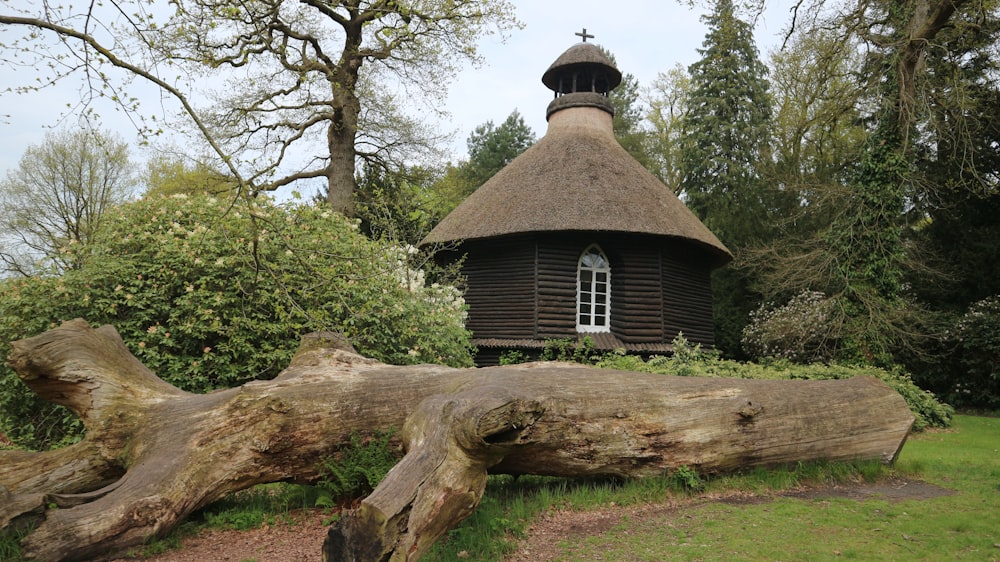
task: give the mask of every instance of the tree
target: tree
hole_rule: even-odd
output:
[[[180,194],[195,195],[204,194],[216,196],[236,195],[239,191],[239,184],[235,179],[209,166],[202,161],[196,161],[190,166],[184,158],[161,156],[150,160],[147,164],[147,170],[145,178],[146,197],[155,196],[166,196]]]
[[[488,472],[564,476],[647,477],[686,467],[709,473],[810,460],[874,460],[890,464],[898,455],[915,418],[898,392],[872,377],[822,381],[729,379],[668,376],[553,364],[460,370],[432,365],[392,367],[356,355],[328,334],[307,336],[287,369],[274,379],[203,395],[186,393],[162,381],[131,355],[112,326],[94,329],[80,319],[14,344],[9,362],[38,394],[71,408],[87,425],[87,437],[70,447],[46,452],[0,451],[0,528],[30,525],[21,543],[26,558],[51,561],[105,559],[171,528],[186,515],[230,492],[263,482],[316,480],[322,458],[357,435],[366,437],[395,427],[407,453],[368,497],[333,524],[323,548],[324,560],[412,561],[475,509],[482,497]]]
[[[711,15],[703,18],[709,28],[698,60],[689,67],[690,80],[682,126],[680,161],[682,173],[681,195],[688,206],[733,252],[739,265],[744,248],[768,239],[775,191],[769,191],[762,178],[762,169],[770,158],[769,124],[771,115],[766,68],[759,60],[750,25],[737,18],[732,0],[717,0]],[[740,332],[760,297],[752,292],[749,272],[730,267],[713,273],[714,314],[717,346],[734,356],[740,356]]]
[[[701,50],[697,50],[702,57],[689,67],[690,85],[684,118],[682,143],[683,195],[686,203],[727,245],[743,246],[759,238],[766,223],[766,204],[759,166],[769,158],[771,105],[768,93],[767,69],[759,59],[753,38],[751,26],[737,18],[731,0],[717,0],[711,15],[702,18],[710,26]]]
[[[777,188],[784,199],[777,199],[772,221],[774,238],[747,248],[742,262],[753,271],[753,288],[771,302],[784,303],[798,295],[816,292],[833,295],[831,274],[820,256],[828,256],[822,239],[834,218],[845,212],[850,191],[848,183],[854,163],[860,159],[866,135],[861,108],[870,96],[865,85],[857,80],[856,70],[861,67],[862,57],[856,39],[820,29],[790,37],[783,50],[772,53],[770,82],[776,110],[772,122],[773,161],[764,171],[766,181]]]
[[[685,104],[689,94],[690,80],[684,67],[678,64],[673,68],[658,75],[651,87],[649,106],[646,116],[653,130],[651,143],[655,146],[652,150],[656,168],[654,173],[677,194],[681,194],[683,178],[681,147],[683,131],[683,119],[687,109]]]
[[[437,0],[408,5],[391,0],[342,0],[334,3],[307,0],[293,5],[279,0],[235,4],[216,0],[188,0],[174,3],[174,12],[165,19],[150,13],[143,4],[88,4],[83,13],[74,13],[72,6],[49,6],[15,15],[0,15],[0,24],[28,29],[24,37],[7,43],[8,52],[36,56],[28,65],[53,68],[52,82],[79,68],[89,79],[88,95],[105,95],[133,112],[138,101],[113,79],[110,66],[150,82],[178,101],[190,123],[245,191],[270,190],[309,179],[325,179],[331,205],[339,211],[352,214],[357,158],[384,164],[408,147],[427,142],[412,119],[401,118],[387,84],[395,82],[430,95],[444,95],[442,85],[463,60],[476,60],[475,40],[495,30],[502,32],[515,25],[510,4],[502,0]],[[68,51],[48,52],[35,48],[39,31],[55,34]],[[224,78],[229,81],[218,93],[206,92],[198,85]],[[196,107],[203,96],[213,98],[204,111]],[[292,155],[306,153],[316,156],[297,161]]]
[[[906,277],[910,266],[926,267],[912,247],[907,221],[920,225],[926,218],[907,210],[929,194],[926,178],[920,175],[922,133],[936,128],[924,120],[929,104],[947,100],[956,83],[947,84],[954,74],[931,72],[928,63],[938,52],[948,58],[962,42],[936,42],[950,27],[964,27],[966,18],[978,19],[982,12],[965,2],[919,0],[902,4],[885,2],[861,5],[849,14],[835,14],[818,25],[838,29],[841,35],[865,45],[865,56],[857,74],[867,95],[858,99],[858,107],[868,129],[859,161],[847,171],[841,209],[815,239],[815,250],[798,256],[798,267],[820,273],[824,286],[818,289],[841,300],[840,311],[848,333],[840,345],[839,358],[845,360],[890,363],[909,354],[922,355],[921,343],[931,335],[926,312],[916,303]],[[965,113],[953,105],[948,115],[958,118],[948,133],[962,132]],[[964,151],[963,166],[977,162],[973,152]],[[932,143],[947,152],[949,144],[940,137]],[[943,89],[936,96],[932,85],[938,80]]]
[[[536,140],[535,135],[518,111],[514,110],[498,127],[491,120],[475,128],[467,139],[468,159],[457,164],[447,166],[442,176],[435,181],[433,188],[440,206],[439,215],[443,217],[505,166],[530,147]]]
[[[135,183],[127,145],[114,134],[85,130],[49,132],[41,144],[27,147],[15,170],[11,171],[0,185],[0,236],[6,239],[0,254],[3,271],[27,276],[50,268],[62,271],[81,267],[86,256],[82,253],[66,253],[70,246],[87,244],[101,227],[108,209],[131,198]]]
[[[477,127],[468,137],[467,144],[469,160],[465,166],[464,176],[475,190],[533,144],[536,139],[534,132],[528,126],[519,112],[515,109],[499,126],[495,126],[491,120]]]
[[[1000,180],[1000,63],[995,54],[1000,38],[1000,3],[987,1],[982,8],[972,6],[958,13],[949,27],[942,30],[936,42],[948,48],[929,48],[926,58],[925,94],[919,135],[915,142],[917,177],[908,193],[913,208],[908,211],[910,223],[919,225],[913,238],[923,252],[928,266],[910,273],[908,277],[920,299],[941,310],[960,313],[973,303],[1000,293]]]
[[[797,291],[820,291],[832,303],[837,331],[833,355],[840,361],[905,362],[924,383],[942,389],[961,387],[961,381],[942,381],[941,373],[962,373],[946,344],[945,331],[952,329],[948,315],[960,313],[973,301],[995,294],[990,256],[996,255],[996,221],[990,213],[997,192],[998,138],[995,48],[1000,28],[997,3],[916,1],[903,3],[881,2],[859,4],[851,10],[821,11],[822,1],[809,7],[814,18],[795,31],[793,44],[811,45],[811,68],[820,71],[832,92],[842,92],[815,121],[829,124],[803,138],[823,139],[824,149],[808,159],[816,164],[803,167],[803,180],[817,179],[827,197],[808,196],[805,217],[810,225],[789,243],[779,241],[756,262],[766,266],[762,281],[772,281],[786,296]],[[828,63],[836,52],[859,53],[841,72]],[[826,168],[823,177],[808,174]],[[799,70],[798,79],[811,75]]]
[[[412,167],[392,173],[370,165],[365,165],[358,181],[359,193],[357,204],[357,214],[362,232],[372,238],[390,240],[398,243],[416,246],[443,216],[436,194],[431,188],[437,174],[430,168]]]

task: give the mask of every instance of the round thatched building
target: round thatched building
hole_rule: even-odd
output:
[[[454,260],[466,255],[462,270],[467,280],[468,326],[479,349],[478,365],[496,364],[502,351],[517,350],[531,354],[543,348],[547,340],[589,337],[598,349],[618,349],[645,354],[670,352],[670,343],[681,331],[689,341],[712,345],[713,333],[710,271],[729,262],[731,253],[683,204],[672,191],[635,160],[617,143],[612,130],[613,108],[607,94],[621,82],[621,74],[595,44],[583,42],[570,47],[543,75],[542,82],[556,93],[547,110],[548,128],[545,136],[480,187],[428,234],[421,244],[457,243],[457,250],[439,253],[439,259]]]

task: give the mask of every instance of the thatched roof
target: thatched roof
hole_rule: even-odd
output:
[[[421,244],[492,238],[524,233],[567,231],[584,231],[650,234],[689,240],[704,247],[714,263],[721,265],[731,260],[731,254],[713,233],[698,220],[668,188],[634,159],[617,143],[612,131],[610,114],[596,107],[575,107],[551,114],[547,134],[480,187],[431,231]]]
[[[592,43],[577,43],[563,53],[543,74],[542,81],[549,89],[561,93],[566,93],[570,91],[568,83],[563,83],[560,90],[560,78],[572,75],[574,70],[590,74],[598,74],[602,79],[602,92],[610,91],[619,85],[622,79],[622,74],[598,46]]]

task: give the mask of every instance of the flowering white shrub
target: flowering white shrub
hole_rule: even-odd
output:
[[[950,384],[947,395],[957,403],[994,409],[1000,407],[1000,295],[993,295],[972,304],[947,335],[947,339],[954,347],[959,368],[948,376]]]
[[[828,362],[834,359],[841,336],[839,306],[837,299],[828,297],[822,293],[813,291],[803,291],[779,307],[769,302],[750,314],[750,321],[743,331],[742,342],[745,351],[755,358],[773,357],[786,359],[798,363]]]

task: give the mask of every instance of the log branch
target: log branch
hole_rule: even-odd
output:
[[[480,502],[487,482],[487,471],[522,441],[529,429],[544,413],[538,401],[507,394],[504,388],[478,387],[470,391],[453,395],[435,396],[425,399],[408,419],[404,427],[407,454],[390,472],[381,484],[348,517],[344,517],[331,528],[323,548],[323,559],[333,561],[417,560],[439,538],[470,514]]]

